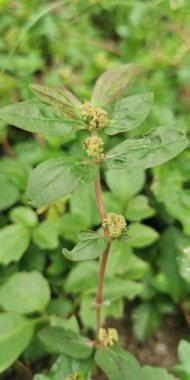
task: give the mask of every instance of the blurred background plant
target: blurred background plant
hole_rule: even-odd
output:
[[[189,112],[190,90],[190,5],[188,0],[155,0],[149,1],[127,0],[123,1],[101,0],[74,0],[57,2],[29,0],[1,0],[0,5],[0,107],[21,100],[26,100],[34,97],[29,88],[29,83],[38,83],[68,87],[82,101],[88,100],[96,78],[105,70],[130,61],[135,64],[135,75],[128,94],[153,91],[155,96],[154,105],[150,115],[143,124],[126,136],[132,136],[149,131],[158,126],[177,127],[190,134],[190,116]],[[76,332],[80,328],[84,331],[94,329],[95,312],[92,306],[95,297],[98,269],[98,262],[71,264],[61,255],[62,247],[72,248],[77,239],[78,232],[86,228],[93,229],[99,222],[93,187],[89,185],[82,186],[71,196],[33,211],[25,196],[26,185],[32,168],[46,159],[75,153],[83,155],[82,144],[86,132],[81,132],[79,136],[59,137],[33,135],[19,130],[0,121],[0,190],[0,228],[0,310],[35,316],[47,314],[54,315],[54,323],[63,323]],[[126,313],[131,315],[134,331],[139,341],[147,340],[158,329],[166,315],[179,320],[182,326],[190,323],[190,260],[189,256],[190,238],[190,152],[188,148],[171,162],[152,170],[133,172],[108,170],[104,177],[104,189],[103,194],[106,210],[125,214],[131,237],[127,248],[122,242],[115,242],[109,260],[105,290],[104,317],[122,318]],[[43,368],[47,354],[35,334],[23,357],[24,362],[36,363],[34,368]],[[182,380],[189,380],[190,372],[188,365],[179,364],[176,369]],[[122,140],[123,136],[114,136],[109,142],[104,138],[108,148],[113,144]],[[182,363],[188,363],[183,355],[184,341],[179,347]],[[10,369],[2,378],[12,378],[13,374]],[[4,348],[0,338],[0,351]],[[28,289],[32,292],[29,298]]]

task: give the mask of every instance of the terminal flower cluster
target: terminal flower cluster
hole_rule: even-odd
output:
[[[102,153],[103,149],[103,144],[104,146],[103,140],[98,136],[92,136],[87,138],[86,138],[84,142],[83,143],[84,149],[85,149],[88,156],[98,160],[102,160],[104,158],[104,154]]]
[[[108,330],[101,328],[100,327],[98,337],[101,344],[106,347],[107,346],[112,346],[116,340],[117,342],[118,340],[118,333],[116,329],[112,328],[108,328]]]
[[[109,229],[109,233],[111,238],[115,238],[119,237],[126,226],[126,222],[124,217],[115,213],[108,213],[106,217],[106,218],[103,219],[102,227],[108,227]]]
[[[89,131],[98,130],[100,130],[106,127],[108,119],[107,118],[107,112],[103,109],[99,107],[93,107],[90,102],[87,102],[82,105],[81,110],[82,115],[85,122]]]

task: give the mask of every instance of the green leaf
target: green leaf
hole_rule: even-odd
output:
[[[156,166],[162,164],[167,161],[173,158],[181,152],[187,147],[189,143],[182,131],[174,128],[167,128],[161,127],[151,131],[151,132],[143,137],[137,137],[133,139],[128,139],[123,142],[112,149],[107,153],[107,159],[105,160],[105,164],[108,168],[117,169],[127,168],[131,170],[134,169],[144,169]]]
[[[27,319],[22,316],[15,313],[1,313],[0,316],[0,372],[4,371],[7,368],[13,364],[14,362],[20,355],[26,347],[32,338],[34,327],[33,321]]]
[[[57,200],[62,198],[75,190],[79,184],[92,182],[97,172],[97,167],[92,164],[87,164],[81,161],[76,160],[71,158],[65,159],[59,158],[61,159],[52,159],[45,162],[39,165],[33,172],[28,184],[26,194],[28,198],[34,206],[38,207],[45,204],[51,203]]]
[[[103,106],[114,101],[122,92],[124,92],[130,79],[132,75],[132,68],[133,68],[132,64],[126,64],[109,70],[101,75],[98,79],[95,85],[92,96],[92,104],[95,106]]]
[[[50,316],[50,322],[51,326],[56,327],[60,327],[66,330],[71,330],[79,334],[80,332],[79,324],[77,319],[75,315],[72,315],[72,316],[68,318],[68,313],[67,315],[67,319],[63,318],[63,316],[59,317],[57,317],[54,315]]]
[[[64,88],[60,87],[49,86],[45,86],[37,84],[32,84],[31,83],[30,88],[33,92],[36,95],[43,101],[57,108],[62,112],[68,117],[72,119],[80,120],[81,118],[81,114],[80,109],[77,109],[82,105],[80,102],[70,91]]]
[[[142,170],[132,172],[125,169],[114,171],[116,170],[108,169],[105,174],[106,178],[106,182],[110,189],[114,194],[117,198],[121,199],[124,205],[125,207],[126,205],[126,201],[136,194],[143,188],[145,181],[145,172]]]
[[[142,372],[144,377],[144,379],[149,380],[176,380],[176,377],[175,377],[167,372],[165,369],[161,368],[152,367],[148,366],[146,366],[142,368]]]
[[[90,359],[81,359],[83,360],[74,359],[68,356],[62,354],[57,360],[54,364],[50,371],[50,379],[53,380],[63,380],[64,376],[66,376],[77,373],[79,376],[80,374],[79,379],[84,380],[90,380],[90,375],[92,364],[92,360]]]
[[[69,135],[84,127],[83,126],[83,123],[78,121],[67,118],[59,111],[53,107],[44,103],[34,100],[30,100],[28,101],[20,102],[0,109],[0,118],[12,125],[19,128],[30,132],[58,136],[65,135]]]
[[[121,279],[121,278],[114,277],[109,279],[108,278],[105,282],[104,287],[104,297],[107,301],[112,302],[113,300],[117,300],[118,298],[125,297],[130,300],[132,300],[136,297],[141,293],[143,288],[141,283],[140,283],[133,281]],[[114,285],[113,287],[113,283],[114,281]]]
[[[107,272],[111,278],[113,275],[122,275],[122,278],[133,280],[139,279],[143,277],[145,273],[149,270],[149,264],[137,256],[133,254],[132,248],[128,245],[116,240],[112,242],[110,250],[109,259],[107,265]]]
[[[20,272],[13,275],[6,281],[0,289],[0,303],[6,311],[14,311],[18,313],[25,314],[36,312],[42,312],[46,307],[50,300],[50,289],[47,281],[40,272],[34,271],[32,272]]]
[[[16,186],[12,183],[9,180],[4,174],[5,173],[0,173],[0,187],[1,191],[0,202],[0,211],[5,210],[10,207],[18,201],[19,197],[19,192]]]
[[[143,380],[142,372],[139,364],[133,355],[126,351],[122,349],[117,347],[110,348],[99,348],[96,353],[95,360],[97,364],[103,371],[108,376],[109,380]]]
[[[188,380],[190,375],[190,363],[189,359],[190,355],[190,343],[184,340],[181,340],[178,347],[178,355],[180,364],[177,364],[173,369],[175,372],[181,375],[181,379],[184,380]]]
[[[71,198],[70,203],[71,210],[72,212],[80,215],[85,219],[87,224],[89,228],[94,225],[99,224],[100,219],[97,205],[95,192],[94,190],[94,186],[93,182],[88,184],[83,184],[77,187],[76,191],[74,193]]]
[[[39,337],[41,341],[45,346],[49,352],[54,353],[62,353],[67,355],[73,358],[80,359],[84,359],[88,357],[92,354],[93,348],[91,342],[87,338],[83,337],[72,331],[64,329],[60,327],[50,327],[48,326],[39,332]]]
[[[187,247],[181,250],[181,253],[179,257],[179,268],[180,274],[185,281],[189,284],[190,284],[190,246]],[[188,243],[190,244],[190,238]]]
[[[133,325],[134,330],[137,337],[140,341],[142,341],[148,339],[155,331],[160,325],[161,323],[161,317],[159,311],[155,306],[154,304],[144,303],[135,308],[132,315]]]
[[[65,213],[59,220],[59,230],[60,234],[64,239],[74,241],[76,244],[78,241],[78,234],[81,230],[82,229],[86,229],[88,226],[86,219],[81,215],[70,212],[69,213]]]
[[[95,309],[96,296],[95,294],[91,295],[88,294],[88,289],[84,295],[83,295],[81,300],[80,303],[80,310],[79,315],[83,323],[86,327],[90,327],[91,329],[96,330],[96,307]],[[122,299],[121,298],[111,302],[104,300],[106,301],[102,303],[101,314],[102,323],[104,323],[108,317],[112,317],[116,319],[122,318],[124,314],[124,303]],[[93,293],[95,293],[94,291],[97,287],[97,282],[96,284],[96,288],[93,289]],[[84,273],[83,276],[84,278]]]
[[[67,249],[63,248],[63,253],[69,260],[73,261],[90,260],[102,255],[106,247],[107,242],[105,238],[92,231],[93,232],[89,231],[90,232],[84,232],[79,234],[79,243],[74,247],[72,251],[68,251]]]
[[[129,240],[128,244],[135,248],[142,248],[150,245],[154,243],[159,237],[159,236],[158,232],[151,227],[143,224],[135,223],[131,223],[129,226],[129,235],[131,236],[131,240]]]
[[[135,221],[140,222],[140,221],[151,217],[155,214],[155,210],[148,204],[148,199],[147,197],[143,195],[139,195],[139,196],[132,198],[129,202],[126,209],[125,215],[127,219],[131,221]]]
[[[99,267],[98,263],[94,261],[87,261],[85,262],[81,262],[76,265],[69,273],[67,278],[66,279],[65,284],[65,288],[66,292],[70,292],[74,294],[82,293],[96,286],[97,284],[98,279]],[[88,273],[88,276],[84,276],[84,273]]]
[[[185,172],[188,168],[186,170],[186,164],[184,161],[180,167],[177,159],[162,166],[153,169],[153,175],[154,177],[152,185],[152,189],[155,196],[158,201],[164,203],[164,206],[169,214],[174,218],[180,221],[183,226],[184,232],[189,234],[190,216],[190,193],[189,189],[185,188],[184,183],[189,180],[187,175],[183,176],[183,169]],[[183,160],[183,153],[178,159],[182,157]],[[189,162],[188,156],[186,162]]]
[[[35,243],[39,248],[44,249],[54,249],[58,247],[59,243],[58,233],[59,233],[56,223],[52,221],[46,220],[45,220],[38,224],[38,225],[33,232],[33,239]]]
[[[153,93],[145,93],[143,94],[133,95],[123,99],[116,104],[114,111],[108,126],[104,131],[109,135],[114,135],[121,132],[126,132],[131,130],[135,128],[145,120],[149,113],[151,109],[154,97]]]
[[[27,227],[35,227],[38,222],[38,219],[36,213],[30,208],[22,206],[18,206],[20,207],[13,208],[10,213],[10,217],[13,223],[14,222],[20,224]]]
[[[59,357],[53,365],[47,378],[47,380],[65,380],[65,377],[71,375],[77,374],[80,376],[76,378],[78,379],[85,380],[90,380],[90,375],[92,364],[92,360],[90,359],[81,360],[75,359],[72,358],[63,354],[59,356]],[[36,380],[46,380],[46,378],[40,377],[45,375],[35,375],[37,376],[33,379]]]
[[[159,242],[159,257],[158,261],[160,269],[164,275],[167,283],[168,292],[172,298],[174,302],[177,302],[184,296],[185,282],[181,277],[180,272],[179,260],[183,249],[188,245],[190,238],[183,235],[180,230],[174,227],[168,227],[164,232]]]
[[[16,225],[12,224],[14,225],[9,225],[6,227],[0,230],[0,263],[6,265],[10,263],[10,262],[14,262],[19,260],[27,249],[28,248],[31,236],[30,231],[24,227],[20,225]]]

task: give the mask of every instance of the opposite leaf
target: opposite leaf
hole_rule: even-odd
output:
[[[7,368],[11,366],[16,359],[17,359],[28,344],[33,334],[34,325],[31,321],[27,319],[22,316],[15,313],[1,313],[0,316],[0,372],[4,371]]]
[[[167,161],[171,159],[177,155],[181,152],[187,147],[189,143],[182,131],[174,128],[167,128],[161,127],[151,131],[149,134],[148,134],[143,137],[139,137],[132,139],[128,139],[123,142],[112,149],[107,153],[107,159],[104,164],[109,168],[116,169],[120,169],[125,168],[130,169],[144,169],[156,166],[162,164]]]
[[[59,199],[60,199],[74,191],[79,184],[92,182],[97,172],[97,168],[92,164],[87,164],[81,161],[78,161],[72,158],[68,159],[59,159],[52,159],[45,162],[41,164],[34,170],[30,179],[28,185],[26,193],[27,197],[31,202],[34,206],[38,207],[45,204],[51,203]]]
[[[46,327],[40,331],[39,336],[40,339],[45,346],[49,352],[56,353],[62,353],[67,355],[73,358],[82,359],[89,357],[92,353],[93,349],[91,342],[86,338],[81,336],[74,332],[70,330],[66,330],[61,327]]]
[[[119,101],[116,105],[108,127],[104,131],[109,135],[114,135],[121,132],[126,132],[131,130],[135,128],[145,120],[149,113],[151,109],[154,97],[153,93],[144,93],[146,94],[141,94],[130,96]]]
[[[110,348],[99,348],[96,353],[95,360],[97,364],[103,371],[108,376],[109,380],[144,380],[139,363],[137,361],[133,355],[126,351],[122,349],[117,347]]]
[[[127,64],[111,69],[101,75],[97,81],[94,88],[92,96],[92,105],[95,106],[103,106],[114,101],[126,88],[127,85],[132,75],[132,68],[133,68],[132,64]]]
[[[44,86],[37,84],[32,84],[31,83],[30,88],[34,93],[36,95],[43,101],[57,108],[62,112],[69,118],[78,120],[81,119],[81,113],[79,108],[82,104],[78,100],[70,91],[64,88],[51,86]]]
[[[19,128],[30,132],[56,136],[69,135],[84,127],[83,126],[83,123],[79,121],[73,120],[65,116],[59,111],[50,105],[41,102],[36,100],[30,100],[28,101],[20,102],[0,109],[0,118],[12,125]]]
[[[107,243],[105,238],[100,236],[95,232],[94,232],[88,231],[90,232],[83,232],[79,234],[79,243],[74,247],[72,251],[68,251],[67,249],[63,249],[63,253],[66,257],[72,261],[76,261],[89,260],[94,259],[99,256],[104,252]]]

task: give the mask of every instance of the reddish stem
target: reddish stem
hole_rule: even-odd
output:
[[[101,307],[102,303],[103,287],[106,265],[110,248],[111,244],[111,241],[108,241],[104,253],[103,252],[100,268],[99,278],[98,283],[98,287],[96,299],[96,307],[97,327],[97,335],[101,326]],[[99,172],[95,179],[95,188],[97,203],[101,220],[102,222],[106,215],[103,203],[101,189],[100,177]],[[104,227],[104,235],[107,239],[109,236],[109,232],[107,227]]]

